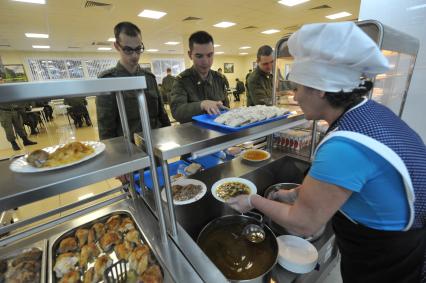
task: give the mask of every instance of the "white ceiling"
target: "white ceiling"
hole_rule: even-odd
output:
[[[191,33],[197,30],[206,30],[212,34],[216,43],[222,45],[215,50],[222,51],[232,56],[241,52],[255,53],[258,47],[264,44],[274,45],[281,36],[290,32],[286,27],[307,23],[331,21],[324,16],[343,11],[349,12],[353,15],[341,20],[352,20],[357,18],[359,13],[360,0],[312,0],[306,3],[292,7],[287,7],[277,3],[277,0],[125,0],[93,0],[113,5],[109,8],[84,8],[86,0],[46,0],[47,5],[39,5],[16,2],[9,0],[0,0],[0,45],[10,45],[10,47],[0,47],[0,50],[33,50],[31,45],[51,45],[50,51],[79,51],[83,52],[96,51],[98,46],[93,46],[91,42],[106,42],[109,37],[113,37],[113,26],[120,21],[132,21],[141,28],[143,40],[146,48],[160,49],[159,53],[182,54],[183,48],[182,41],[186,41]],[[149,9],[167,12],[166,16],[158,20],[136,17],[144,9]],[[50,34],[50,39],[37,39],[24,37],[26,32],[39,33],[46,33]],[[235,26],[226,29],[216,28],[211,26],[221,21],[227,21],[236,22]],[[280,33],[266,35],[259,33],[268,29],[280,29]],[[190,16],[202,18],[202,20],[185,22],[181,20]],[[182,43],[176,46],[168,46],[163,44],[168,41],[177,41]],[[309,9],[326,4],[332,8],[312,10]],[[242,51],[238,49],[242,46],[250,46],[253,48]],[[243,30],[248,26],[255,26],[258,28]],[[75,50],[68,47],[80,47]]]

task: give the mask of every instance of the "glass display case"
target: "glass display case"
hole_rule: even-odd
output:
[[[419,41],[415,38],[411,36],[384,25],[377,21],[369,21],[361,21],[356,23],[361,29],[375,41],[382,52],[389,60],[390,67],[389,71],[371,78],[374,82],[374,87],[367,97],[385,105],[401,117],[409,87],[419,47]],[[276,42],[275,55],[276,60],[274,69],[275,75],[273,99],[273,103],[278,106],[287,108],[298,113],[302,112],[296,101],[294,101],[294,87],[291,82],[287,80],[292,65],[293,59],[289,52],[287,43],[289,35]],[[294,129],[288,130],[284,133],[276,133],[274,137],[274,141],[273,145],[301,156],[311,158],[316,145],[326,130],[328,126],[324,121],[316,121],[310,122],[301,127]]]

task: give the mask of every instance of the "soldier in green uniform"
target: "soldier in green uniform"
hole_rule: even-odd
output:
[[[163,78],[162,83],[163,101],[166,103],[170,103],[170,95],[174,81],[175,81],[175,77],[171,75],[171,69],[169,68],[168,67],[166,71],[167,73],[166,77]]]
[[[204,31],[199,31],[192,34],[189,39],[189,48],[188,55],[193,62],[193,66],[187,69],[177,76],[171,92],[171,109],[173,117],[181,123],[190,122],[193,116],[205,113],[212,114],[219,114],[221,109],[225,107],[229,107],[229,102],[226,93],[226,85],[225,80],[222,75],[211,69],[213,62],[214,52],[213,39],[210,34]]]
[[[85,121],[87,126],[92,126],[92,123],[86,105],[88,104],[86,98],[84,97],[72,97],[70,98],[65,98],[64,100],[64,104],[71,106],[68,110],[70,115],[72,118],[74,122],[75,127],[82,127],[83,123],[83,117]]]
[[[258,66],[256,68],[249,76],[247,80],[247,106],[262,105],[272,105],[273,78],[272,73],[273,64],[274,60],[273,55],[273,49],[269,46],[265,45],[260,47],[257,53],[257,62]]]
[[[218,68],[218,70],[217,70],[219,74],[220,74],[224,77],[225,81],[226,89],[229,90],[230,88],[229,82],[227,78],[223,73],[223,72],[222,68]]]
[[[142,69],[139,65],[140,54],[144,51],[140,29],[135,25],[129,22],[121,22],[115,26],[114,31],[116,42],[114,43],[115,49],[120,53],[120,60],[114,68],[105,71],[100,74],[99,78],[125,77],[138,76],[145,76],[147,87],[145,91],[150,120],[150,124],[152,129],[168,126],[170,125],[170,121],[165,110],[155,77],[151,72]],[[107,139],[123,135],[115,95],[106,95],[104,96],[97,96],[96,100],[99,135],[100,139]],[[139,106],[136,93],[135,91],[125,91],[123,94],[126,111],[131,137],[133,140],[133,133],[142,131],[139,113]]]

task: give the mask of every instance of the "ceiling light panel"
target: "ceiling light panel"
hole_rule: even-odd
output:
[[[115,42],[115,38],[114,37],[108,38],[107,42],[108,41],[109,42]]]
[[[170,45],[177,45],[181,42],[178,42],[170,41],[163,44]]]
[[[223,21],[225,22],[220,22],[212,26],[216,27],[221,28],[226,28],[236,25],[235,23],[231,22]]]
[[[332,20],[341,18],[353,15],[349,13],[344,11],[345,12],[341,12],[334,14],[332,14],[325,17],[329,19],[331,19]]]
[[[97,50],[102,51],[109,51],[113,49],[109,47],[100,47],[98,48],[97,49]]]
[[[244,52],[242,52],[238,54],[242,55],[248,55],[248,53]]]
[[[277,2],[283,5],[291,7],[294,6],[310,1],[311,0],[280,0],[282,1]]]
[[[156,49],[148,49],[145,51],[150,52],[157,52],[160,50]]]
[[[32,45],[32,48],[39,49],[48,49],[51,47],[48,45]]]
[[[218,44],[214,44],[214,47],[220,47],[222,45]]]
[[[252,48],[249,46],[243,46],[239,48],[239,49],[243,50]]]
[[[25,33],[25,36],[29,38],[49,38],[49,35],[47,34],[30,33],[29,33]]]
[[[154,19],[159,19],[166,15],[167,13],[159,11],[149,10],[146,9],[137,15],[140,17],[142,17]]]
[[[15,2],[22,2],[26,3],[39,4],[46,4],[46,0],[12,0]]]
[[[280,32],[280,30],[274,29],[271,29],[263,31],[260,33],[265,34],[272,34]]]
[[[217,55],[220,55],[225,53],[223,51],[219,51],[214,53]]]

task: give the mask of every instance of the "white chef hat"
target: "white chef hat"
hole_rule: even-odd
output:
[[[294,62],[290,71],[289,80],[297,83],[303,85],[324,91],[333,92],[349,92],[358,87],[361,82],[360,77],[363,75],[369,76],[386,72],[389,68],[387,59],[382,54],[373,40],[352,22],[341,22],[337,23],[330,23],[308,24],[303,26],[297,32],[290,36],[288,42],[289,52],[294,58]]]

